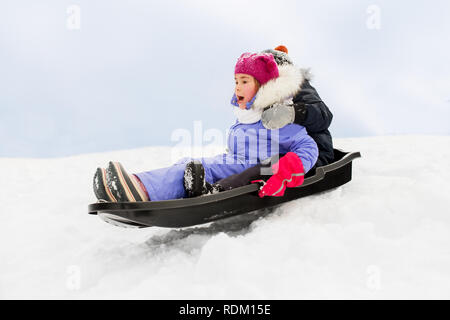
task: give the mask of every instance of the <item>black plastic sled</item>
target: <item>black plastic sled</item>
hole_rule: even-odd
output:
[[[338,187],[350,181],[352,176],[352,160],[361,157],[359,152],[348,153],[334,148],[334,162],[328,165],[316,168],[315,174],[306,178],[301,186],[293,188],[287,188],[284,197],[269,197],[259,198],[258,193],[260,185],[253,184],[214,194],[201,196],[194,198],[187,198],[171,200],[142,202],[100,202],[88,205],[89,214],[98,214],[104,221],[118,226],[143,228],[152,226],[174,228],[187,227],[211,222],[217,220],[251,212],[257,210],[275,207],[290,201]]]

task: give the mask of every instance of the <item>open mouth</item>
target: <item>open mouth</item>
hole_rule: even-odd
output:
[[[240,102],[244,100],[244,97],[242,96],[237,96],[238,101],[240,101]]]

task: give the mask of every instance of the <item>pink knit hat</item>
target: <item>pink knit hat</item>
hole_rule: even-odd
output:
[[[268,53],[243,53],[239,58],[236,64],[235,69],[235,74],[239,73],[251,75],[252,76],[259,81],[260,84],[263,85],[269,81],[278,77],[279,75],[278,67],[276,63],[272,54]]]

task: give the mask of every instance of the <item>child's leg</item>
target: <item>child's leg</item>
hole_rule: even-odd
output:
[[[206,194],[211,194],[240,187],[251,183],[252,180],[267,179],[268,175],[262,175],[262,168],[270,168],[270,163],[258,164],[243,171],[238,173],[232,174],[211,184],[207,181],[205,181],[205,171],[201,161],[192,161],[187,164],[184,179],[184,183],[188,198]],[[216,176],[224,173],[220,167],[218,171],[216,166],[208,167],[211,173],[211,176]]]
[[[141,181],[147,190],[150,198],[155,201],[184,198],[189,195],[185,188],[184,177],[187,164],[193,161],[193,158],[183,158],[176,163],[169,167],[157,169],[145,172],[135,174]],[[246,168],[244,164],[235,162],[231,159],[227,158],[227,154],[222,154],[209,158],[202,158],[198,160],[204,167],[204,174],[202,171],[200,178],[207,182],[212,183],[228,176],[242,171]]]
[[[189,195],[185,188],[185,170],[188,163],[195,159],[189,158],[183,158],[176,163],[169,167],[157,169],[145,172],[137,173],[136,175],[145,187],[148,192],[149,196],[153,201],[157,201],[184,198]],[[203,180],[214,187],[213,183],[221,179],[240,173],[246,169],[249,165],[238,161],[227,154],[221,154],[214,157],[208,158],[203,158],[199,159],[204,168],[204,173],[200,172],[200,180]],[[244,174],[245,178],[241,182],[230,179],[223,183],[230,188],[243,185],[250,183],[250,179],[259,173],[259,167],[252,169],[255,170]],[[215,191],[223,190],[219,186]],[[191,195],[195,194],[191,192]]]
[[[240,173],[229,176],[216,182],[214,185],[218,185],[225,190],[229,190],[250,184],[252,180],[267,179],[267,176],[261,175],[261,170],[263,166],[262,164],[258,164],[254,166],[247,169]]]
[[[222,179],[213,184],[224,190],[228,190],[236,188],[250,184],[254,180],[267,180],[272,174],[271,166],[278,161],[280,157],[284,156],[284,154],[278,154],[266,159],[260,163],[245,170],[239,173],[231,175]]]
[[[192,159],[186,158],[169,167],[161,168],[149,171],[137,173],[135,174],[144,186],[147,191],[150,198],[154,201],[177,199],[186,197],[186,193],[183,182],[184,171],[187,163]]]

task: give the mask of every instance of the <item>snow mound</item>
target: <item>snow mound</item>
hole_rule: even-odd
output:
[[[92,190],[92,178],[97,166],[106,166],[108,161],[121,161],[131,173],[170,165],[172,148],[157,147],[55,159],[19,159],[1,158],[2,177],[0,187],[1,218],[0,249],[0,298],[47,298],[70,299],[88,298],[257,299],[345,298],[377,299],[382,298],[450,298],[450,136],[396,136],[346,139],[335,139],[335,146],[346,151],[360,151],[363,157],[354,161],[352,181],[338,189],[290,202],[271,213],[265,212],[232,218],[208,225],[176,230],[159,228],[125,229],[114,227],[87,213],[87,205],[95,200]],[[210,146],[207,156],[222,151]]]

